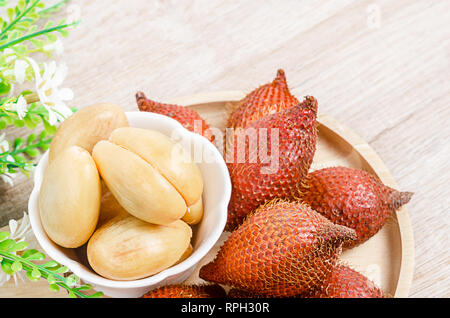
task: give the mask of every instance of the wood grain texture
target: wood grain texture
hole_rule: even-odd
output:
[[[416,258],[415,274],[410,297],[450,297],[450,254],[449,247],[450,173],[450,124],[450,84],[448,76],[450,72],[450,2],[437,0],[307,1],[182,1],[147,1],[133,0],[112,2],[104,0],[90,1],[73,0],[71,13],[81,8],[82,23],[65,42],[65,51],[62,57],[69,67],[69,75],[65,84],[76,92],[73,106],[80,107],[102,101],[118,103],[126,110],[135,110],[134,93],[141,89],[150,97],[163,102],[178,96],[218,90],[249,90],[272,79],[278,67],[285,70],[291,90],[296,96],[313,95],[318,99],[321,112],[329,114],[352,129],[371,145],[383,160],[402,190],[416,192],[408,206],[414,231]],[[5,224],[9,218],[22,216],[32,186],[31,181],[19,176],[13,189],[0,185],[0,224]]]

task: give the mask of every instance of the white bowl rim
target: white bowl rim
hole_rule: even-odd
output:
[[[130,288],[145,287],[155,285],[171,277],[184,272],[197,265],[201,260],[213,247],[220,237],[224,230],[227,218],[227,209],[231,195],[231,182],[227,167],[222,155],[219,151],[209,140],[202,136],[187,130],[177,121],[169,117],[155,113],[134,111],[135,112],[125,112],[129,120],[136,116],[141,117],[149,117],[165,122],[171,129],[175,129],[186,136],[188,135],[195,142],[199,142],[216,156],[218,165],[221,167],[221,171],[224,176],[224,190],[220,199],[217,203],[217,209],[222,212],[219,217],[219,221],[209,237],[187,259],[180,263],[149,277],[141,279],[128,281],[121,281],[111,280],[92,273],[86,269],[84,265],[70,259],[60,251],[54,247],[43,230],[38,209],[35,208],[39,196],[40,188],[44,172],[44,166],[48,161],[48,151],[42,156],[34,172],[34,186],[29,199],[28,207],[31,226],[38,242],[48,256],[59,263],[69,268],[69,270],[80,278],[96,285],[115,288]]]

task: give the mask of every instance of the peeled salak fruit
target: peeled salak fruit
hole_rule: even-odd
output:
[[[52,241],[63,247],[72,248],[80,247],[88,241],[96,227],[99,216],[101,189],[100,178],[94,161],[88,151],[77,146],[73,146],[62,149],[58,156],[52,161],[46,169],[39,195],[39,201],[40,215],[43,227],[45,231]]]
[[[276,78],[270,83],[261,86],[251,92],[232,109],[228,121],[227,128],[247,127],[251,123],[267,115],[291,108],[299,103],[298,99],[290,93],[286,80],[285,72],[281,69],[278,70]]]
[[[355,230],[358,236],[357,240],[345,243],[344,247],[349,248],[364,242],[377,233],[392,214],[411,199],[412,192],[401,192],[384,185],[381,181],[365,171],[344,167],[333,167],[317,170],[310,173],[301,192],[301,199],[315,210],[323,215],[335,223],[346,226]]]
[[[117,105],[105,103],[101,103],[86,107],[69,116],[59,127],[51,143],[49,153],[49,162],[53,161],[56,156],[65,148],[75,145],[83,148],[90,152],[98,141],[103,140],[107,140],[114,129],[121,127],[125,127],[129,125],[125,114],[121,107]]]
[[[97,227],[102,225],[111,219],[119,215],[127,215],[128,213],[119,203],[103,181],[101,181],[101,194],[100,213],[98,222]]]
[[[297,198],[301,182],[305,178],[312,163],[316,148],[317,132],[316,122],[317,112],[317,99],[308,95],[303,102],[286,110],[266,116],[252,123],[245,129],[235,131],[232,138],[233,147],[227,146],[226,160],[232,183],[232,193],[228,211],[226,230],[232,230],[242,222],[246,215],[261,205],[275,198]]]
[[[179,144],[160,132],[144,129],[129,127],[125,127],[114,130],[108,141],[101,141],[94,147],[93,156],[103,180],[120,205],[129,213],[147,222],[158,224],[166,224],[181,218],[191,210],[195,211],[199,210],[198,203],[202,199],[203,183],[201,172],[187,151]],[[198,223],[202,216],[197,213],[195,221]]]
[[[183,254],[180,257],[174,265],[178,264],[182,262],[188,258],[190,257],[193,252],[193,248],[192,244],[190,244]]]
[[[182,219],[187,223],[191,225],[193,225],[198,224],[201,220],[203,216],[203,202],[201,197],[199,200],[192,205],[188,207],[186,212]]]
[[[90,266],[99,274],[107,278],[117,280],[132,280],[139,279],[153,275],[175,264],[187,250],[192,236],[192,229],[184,222],[179,220],[166,225],[157,225],[142,221],[130,215],[115,217],[97,229],[88,242],[87,255]]]
[[[189,108],[177,105],[171,104],[160,103],[146,98],[145,94],[143,92],[139,92],[135,94],[138,107],[140,111],[151,112],[161,114],[173,118],[183,125],[182,126],[190,131],[201,134],[209,140],[213,142],[214,137],[211,133],[208,126],[203,118],[195,111]]]
[[[301,202],[291,202],[279,200],[274,200],[259,208],[247,218],[243,224],[231,234],[220,249],[215,259],[201,268],[199,275],[204,280],[227,285],[252,293],[276,297],[285,297],[294,296],[321,286],[331,273],[341,252],[343,243],[356,238],[354,230],[333,223]]]
[[[221,286],[213,284],[209,285],[184,285],[180,284],[178,285],[172,285],[164,286],[154,290],[150,291],[141,297],[143,298],[225,298],[225,290]]]
[[[203,190],[203,181],[201,173],[198,167],[192,159],[188,152],[184,151],[182,146],[163,134],[157,131],[150,130],[131,127],[125,127],[114,130],[111,135],[109,140],[113,143],[131,151],[139,156],[149,163],[173,185],[186,201],[187,207],[195,204],[201,197]]]
[[[109,141],[101,141],[93,148],[93,157],[95,161],[99,172],[107,186],[119,203],[127,212],[144,221],[157,224],[168,224],[179,219],[185,214],[187,207],[184,199],[168,180],[161,175],[154,167],[135,153],[124,148]]]
[[[349,267],[341,264],[338,264],[333,270],[330,276],[325,282],[322,287],[307,295],[308,298],[384,298],[385,296],[382,290],[378,287],[369,279],[363,275]]]

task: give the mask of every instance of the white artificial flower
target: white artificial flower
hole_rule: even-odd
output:
[[[64,63],[57,66],[55,61],[48,63],[44,63],[44,71],[43,75],[40,74],[40,70],[38,64],[30,58],[27,58],[31,65],[35,74],[36,88],[40,101],[49,113],[49,121],[50,125],[54,125],[59,121],[63,120],[72,114],[72,110],[64,102],[73,99],[73,93],[71,89],[67,88],[61,88],[59,87],[64,80],[67,74],[67,67]]]
[[[28,104],[25,98],[21,95],[20,95],[16,103],[15,104],[15,109],[17,113],[19,118],[22,119],[25,117],[28,110]]]
[[[0,154],[4,153],[5,152],[9,151],[9,143],[5,138],[5,133],[4,133],[0,135]]]
[[[32,239],[32,234],[31,227],[28,215],[24,211],[24,216],[20,222],[20,223],[15,220],[9,220],[9,230],[10,236],[8,237],[17,241],[17,242],[24,241],[24,240],[28,242]],[[25,275],[23,271],[20,271],[12,275],[9,275],[0,270],[0,286],[1,286],[10,280],[11,276],[13,277],[16,285],[17,285],[19,279],[24,281]],[[29,246],[29,248],[35,248],[30,246]]]
[[[6,70],[3,72],[4,77],[5,76],[13,76],[14,74],[14,70],[10,69]]]
[[[13,61],[17,58],[16,53],[11,48],[7,48],[3,51],[3,55],[7,56],[6,58],[6,62],[9,63]]]
[[[25,80],[26,75],[26,71],[29,65],[26,61],[20,59],[15,61],[14,70],[15,79],[19,84],[23,84]]]
[[[5,138],[5,133],[4,133],[0,135],[0,156],[3,152],[4,153],[9,151],[9,143]],[[0,175],[0,178],[6,183],[12,187],[14,184],[14,180],[15,174],[4,173]],[[15,161],[13,157],[9,155],[5,158],[8,161],[14,162]]]
[[[4,173],[0,175],[0,177],[4,183],[8,184],[11,187],[15,186],[14,185],[14,179],[15,175],[14,174]]]
[[[12,111],[16,111],[18,115],[19,119],[23,119],[25,117],[28,110],[28,104],[25,98],[21,95],[20,95],[16,103],[9,103],[5,105],[5,109]]]
[[[5,139],[5,133],[4,133],[0,135],[0,155],[3,153],[8,152],[10,148],[9,142]],[[7,161],[15,161],[13,157],[10,155],[9,154],[6,158]]]
[[[58,56],[62,54],[64,50],[63,42],[58,37],[58,40],[52,43],[48,44],[43,47],[44,50],[50,52],[52,51]]]

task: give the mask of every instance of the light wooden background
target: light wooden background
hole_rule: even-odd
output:
[[[299,98],[307,94],[317,97],[321,112],[331,115],[363,137],[379,154],[393,174],[402,190],[416,192],[408,206],[414,230],[416,261],[411,297],[450,297],[450,210],[450,2],[439,0],[410,0],[270,1],[187,1],[102,0],[92,1],[75,0],[59,16],[81,13],[82,23],[65,42],[65,51],[61,59],[69,65],[69,75],[65,84],[76,92],[73,106],[80,107],[103,101],[118,103],[126,110],[136,110],[134,95],[140,89],[153,99],[165,101],[175,97],[208,91],[227,90],[250,90],[273,79],[278,68],[285,70],[292,92]],[[0,227],[12,217],[20,217],[26,209],[27,199],[32,187],[32,181],[19,177],[13,189],[0,184]],[[16,130],[10,130],[10,135],[22,134]]]

